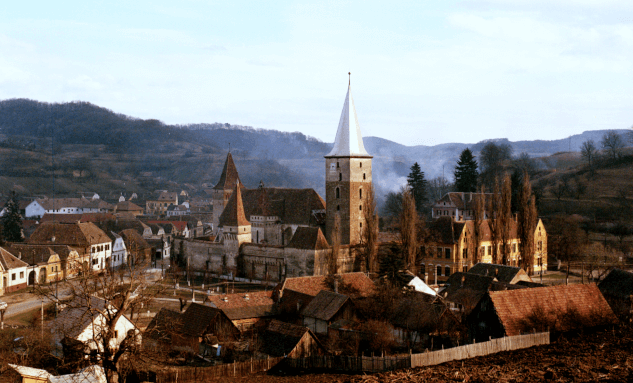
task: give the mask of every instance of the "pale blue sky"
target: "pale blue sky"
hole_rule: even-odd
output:
[[[557,139],[586,130],[630,128],[633,122],[633,1],[587,0],[394,1],[384,2],[354,1],[166,1],[21,1],[4,2],[0,10],[0,99],[27,98],[48,102],[87,101],[134,117],[155,118],[174,124],[223,122],[288,131],[297,131],[329,142],[333,141],[346,91],[348,70],[352,72],[352,90],[363,135],[384,137],[407,145],[430,145],[446,142],[476,142],[487,138],[532,139]]]

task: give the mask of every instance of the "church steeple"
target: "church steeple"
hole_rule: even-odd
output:
[[[363,230],[365,203],[371,187],[372,177],[372,157],[365,150],[351,92],[349,84],[333,148],[326,158],[326,238],[331,245],[335,239],[341,244],[356,244],[360,242]]]
[[[348,85],[348,89],[340,119],[336,136],[333,148],[326,157],[368,156],[369,156],[365,149],[352,95],[351,94],[351,85]]]
[[[220,226],[230,226],[234,227],[245,226],[251,226],[245,215],[239,182],[235,186],[234,190],[233,195],[226,206],[220,218]]]
[[[244,187],[240,180],[236,167],[233,161],[230,151],[227,155],[223,169],[219,180],[213,189],[213,229],[216,234],[218,230],[220,221],[220,217],[232,194],[237,185],[243,190]]]

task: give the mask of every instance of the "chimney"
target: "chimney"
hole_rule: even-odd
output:
[[[334,279],[334,292],[337,293],[338,293],[338,279]]]
[[[248,293],[246,293],[243,298],[244,298],[244,300],[248,301],[250,299]]]
[[[228,297],[226,296],[225,295],[222,299],[222,301],[227,302],[228,302]]]

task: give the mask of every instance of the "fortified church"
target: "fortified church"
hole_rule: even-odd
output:
[[[333,243],[339,244],[337,262],[338,273],[361,271],[365,267],[353,248],[360,243],[364,220],[363,211],[372,181],[372,157],[365,150],[350,87],[347,92],[333,148],[325,157],[326,201],[312,189],[268,188],[261,183],[257,189],[247,189],[240,181],[239,175],[230,153],[228,153],[221,176],[213,191],[213,220],[215,239],[211,241],[176,239],[174,245],[174,253],[185,261],[189,268],[256,279],[280,280],[289,277],[326,274],[328,260],[331,256]]]

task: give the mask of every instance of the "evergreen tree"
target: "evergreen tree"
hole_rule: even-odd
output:
[[[476,192],[477,190],[478,165],[470,149],[466,148],[461,153],[454,172],[456,190],[459,192]]]
[[[22,219],[20,213],[16,195],[14,191],[6,206],[7,209],[5,214],[2,218],[2,224],[3,228],[2,233],[5,240],[11,242],[22,242]]]
[[[424,205],[426,201],[426,196],[427,182],[424,177],[424,172],[421,171],[420,165],[416,161],[410,169],[411,171],[407,178],[407,182],[412,194],[414,199],[417,212],[420,213],[422,212]]]

